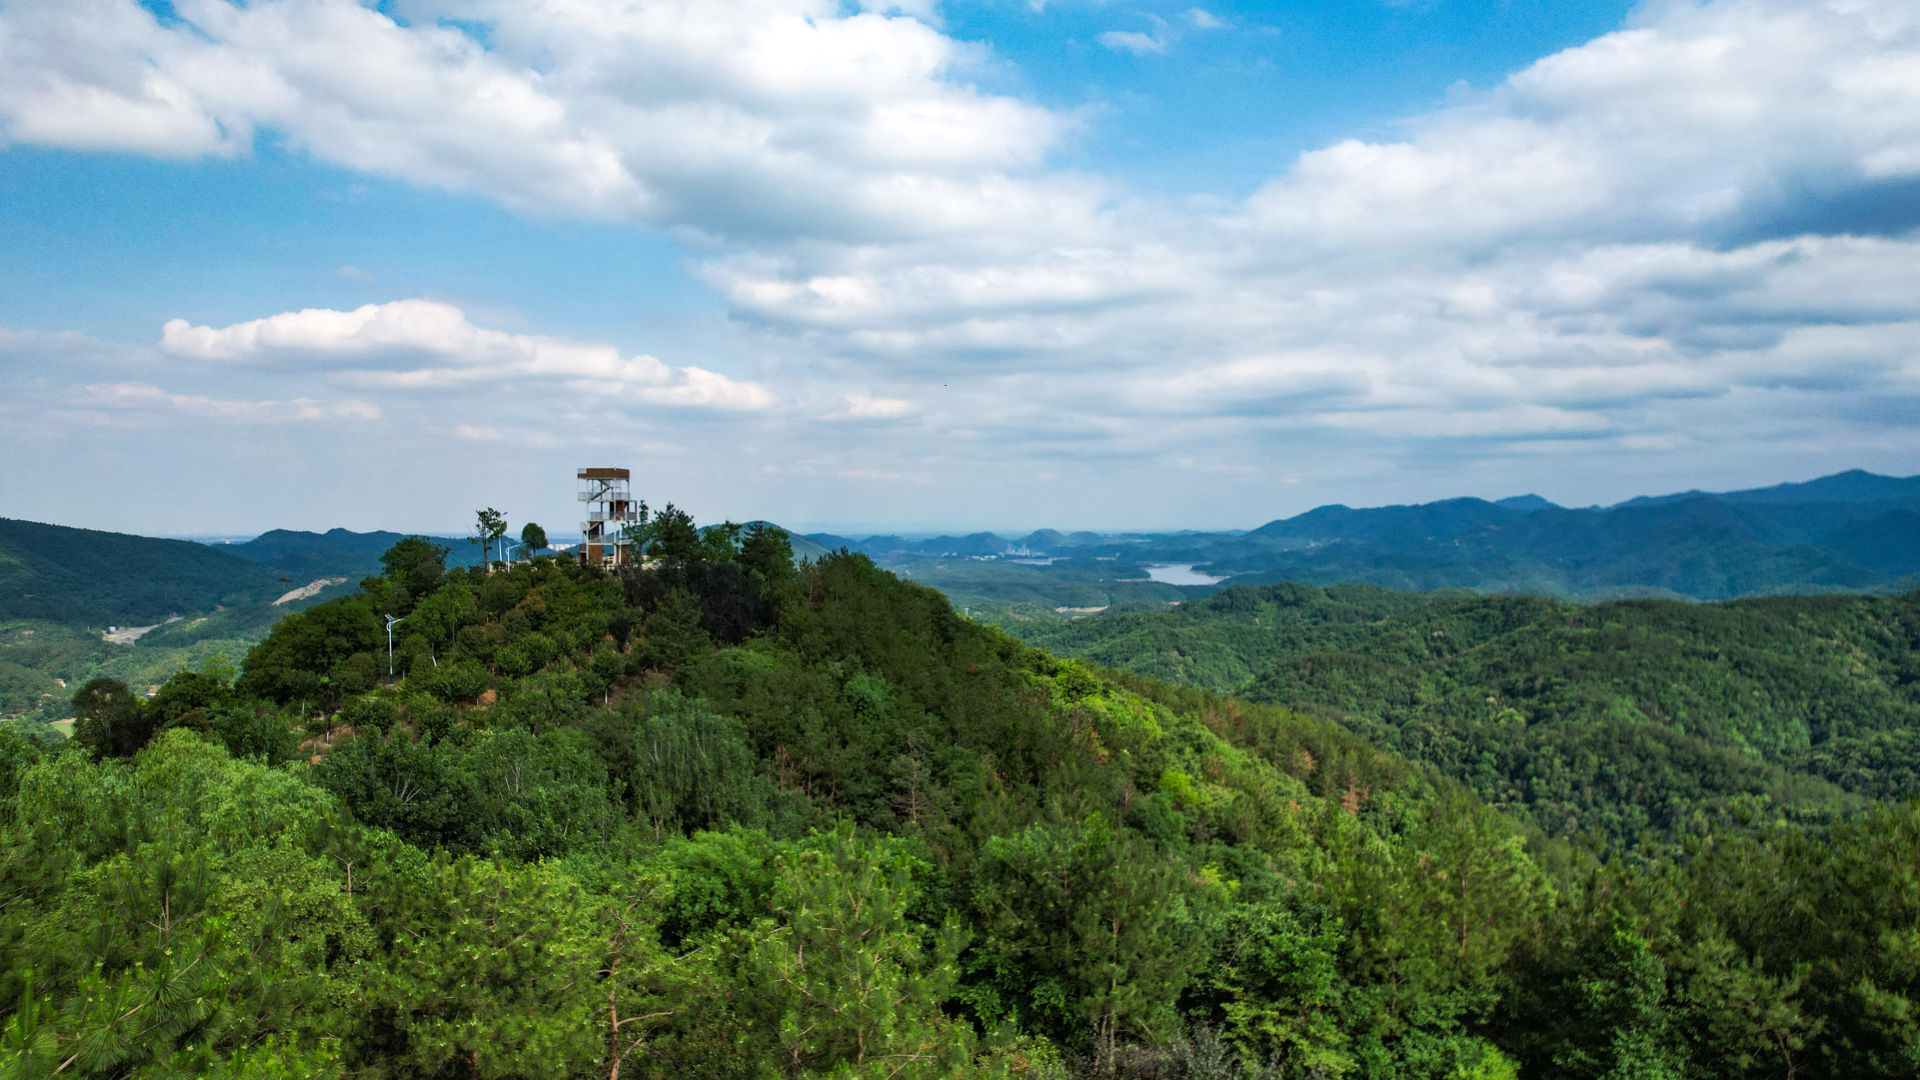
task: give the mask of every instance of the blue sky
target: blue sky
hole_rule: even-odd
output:
[[[704,519],[765,517],[808,528],[1246,527],[1326,501],[1362,504],[1532,490],[1578,504],[1667,489],[1754,485],[1852,467],[1920,471],[1920,237],[1920,13],[1898,0],[1209,4],[1068,0],[854,5],[812,0],[611,4],[476,2],[16,0],[0,4],[0,514],[132,531],[231,534],[281,526],[456,530],[478,504],[568,527],[575,465],[631,464],[653,502],[678,501]]]

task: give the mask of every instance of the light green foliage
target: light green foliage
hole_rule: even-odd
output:
[[[353,997],[348,969],[375,946],[369,927],[341,886],[340,868],[314,848],[332,816],[330,799],[297,778],[233,760],[188,732],[163,735],[134,765],[87,765],[75,754],[34,765],[22,779],[11,824],[15,859],[5,866],[14,888],[0,924],[16,958],[0,990],[20,1004],[1,1039],[21,1073],[66,1060],[74,1075],[112,1075],[140,1066],[165,1076],[213,1070],[232,1053],[310,1064],[328,1059],[327,1024]]]
[[[738,720],[716,714],[702,702],[663,692],[650,699],[644,712],[629,710],[622,714],[633,722],[633,764],[628,781],[637,812],[658,833],[757,823],[766,799],[763,782]]]
[[[437,861],[423,878],[410,878],[385,901],[393,907],[383,924],[393,941],[387,961],[367,980],[367,1024],[386,1030],[395,1047],[387,1053],[396,1066],[429,1075],[450,1069],[477,1078],[581,1075],[593,1066],[606,1049],[593,1014],[599,1003],[593,973],[602,966],[605,941],[595,934],[591,908],[573,882],[559,871],[536,865],[512,866],[461,858]]]
[[[1629,601],[1583,606],[1534,597],[1396,593],[1374,587],[1282,585],[1234,588],[1175,610],[1060,621],[1008,622],[1009,629],[1049,649],[1258,701],[1330,712],[1374,742],[1431,764],[1554,834],[1590,833],[1625,847],[1777,816],[1818,825],[1865,806],[1865,798],[1920,795],[1919,596],[1778,598],[1717,604]]]
[[[751,926],[740,972],[744,986],[752,987],[738,1009],[773,1051],[769,1056],[786,1076],[825,1075],[840,1077],[943,1077],[967,1070],[975,1040],[970,1028],[941,1012],[957,980],[956,959],[963,936],[957,925],[923,928],[908,916],[916,901],[910,858],[901,850],[860,842],[842,828],[786,853],[775,861],[769,916]]]
[[[1217,997],[1226,1032],[1248,1067],[1270,1062],[1301,1074],[1351,1075],[1355,1065],[1347,1050],[1348,1036],[1339,1023],[1343,982],[1338,969],[1342,936],[1336,920],[1324,915],[1306,917],[1271,901],[1237,906],[1220,922],[1214,963],[1199,974],[1210,996]]]

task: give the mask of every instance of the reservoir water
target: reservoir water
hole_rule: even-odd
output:
[[[1193,564],[1156,564],[1145,567],[1150,580],[1173,585],[1186,586],[1217,584],[1227,578],[1197,571]]]

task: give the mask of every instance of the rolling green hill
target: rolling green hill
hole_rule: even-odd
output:
[[[1861,798],[1920,796],[1920,592],[1900,597],[1773,598],[1714,604],[1635,600],[1582,606],[1542,598],[1400,593],[1367,586],[1288,585],[1233,588],[1173,611],[1113,615],[1066,621],[1010,621],[1007,627],[1027,640],[1057,652],[1253,700],[1318,710],[1373,740],[1435,766],[1558,834],[1593,832],[1627,844],[1644,834],[1671,835],[1754,812],[1820,820],[1855,806]]]
[[[278,623],[238,673],[182,672],[143,703],[109,680],[89,686],[73,743],[48,750],[0,728],[0,1067],[18,1076],[713,1077],[1184,1080],[1298,1076],[1455,1080],[1912,1075],[1920,1002],[1920,806],[1860,806],[1803,824],[1762,816],[1606,863],[1491,810],[1459,785],[1316,716],[1063,661],[958,615],[944,599],[847,554],[796,568],[786,547],[763,532],[732,546],[684,538],[616,577],[554,559],[491,573],[435,567],[429,555]],[[1232,589],[1214,619],[1356,631],[1419,617],[1430,600],[1359,591],[1261,597]],[[1382,663],[1459,651],[1433,633],[1488,640],[1552,619],[1539,607],[1456,610],[1382,639]],[[1821,608],[1819,638],[1835,632],[1868,673],[1893,657],[1887,611],[1842,620]],[[1668,783],[1649,757],[1598,760],[1620,783]],[[406,612],[389,686],[380,612]],[[1756,605],[1738,618],[1792,625],[1803,613]]]
[[[271,599],[286,589],[278,573],[232,554],[200,544],[5,519],[0,519],[0,619],[39,619],[94,626],[155,624],[172,615],[211,611],[217,606]]]
[[[350,576],[355,578],[380,571],[380,556],[408,534],[383,531],[359,532],[336,528],[323,533],[279,529],[271,530],[243,543],[221,546],[222,550],[271,567],[293,578],[308,580],[329,576]],[[456,538],[433,538],[449,549],[449,561],[458,564],[478,565],[478,552],[468,541]]]
[[[0,719],[50,720],[68,716],[73,689],[94,676],[113,676],[142,688],[161,682],[178,669],[210,662],[236,663],[284,614],[352,588],[362,574],[379,571],[379,558],[399,534],[299,533],[275,531],[245,545],[219,546],[0,519]],[[307,599],[276,605],[279,597],[323,578],[348,578]],[[126,643],[106,642],[100,633],[110,626],[155,628]]]

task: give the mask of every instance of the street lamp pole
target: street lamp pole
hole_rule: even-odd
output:
[[[389,686],[394,682],[393,626],[404,621],[404,617],[397,618],[387,613],[384,617],[386,621],[387,647],[389,658]]]

